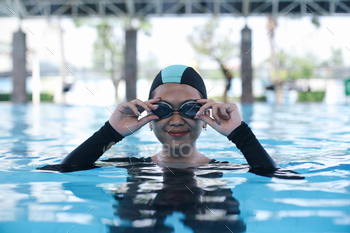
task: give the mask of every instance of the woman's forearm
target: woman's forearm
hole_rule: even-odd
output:
[[[233,130],[231,134],[227,136],[229,140],[236,144],[237,148],[241,151],[250,166],[254,169],[262,169],[277,170],[279,167],[262,146],[246,123],[242,121],[242,123],[237,129]]]
[[[118,142],[125,138],[117,132],[107,121],[102,127],[89,138],[80,145],[65,157],[60,163],[60,164],[77,166],[90,165],[94,163],[100,156],[113,145]]]

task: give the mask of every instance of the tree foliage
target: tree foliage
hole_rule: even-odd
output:
[[[311,23],[317,28],[318,28],[322,25],[321,24],[319,20],[319,17],[315,15],[312,17]]]
[[[108,18],[104,19],[82,19],[74,20],[76,27],[87,26],[95,29],[97,34],[96,40],[94,41],[93,48],[93,63],[94,67],[105,67],[107,72],[111,72],[112,67],[121,69],[123,62],[123,55],[122,57],[123,49],[123,42],[121,38],[117,36],[114,28],[121,27],[121,22],[117,19]]]
[[[219,21],[215,18],[206,23],[205,25],[195,27],[193,34],[188,36],[188,40],[190,44],[195,51],[200,54],[205,55],[217,61],[226,62],[234,57],[238,55],[237,46],[235,43],[233,43],[230,37],[230,34],[218,34],[217,30],[219,27]]]
[[[331,66],[340,66],[344,64],[343,60],[343,56],[342,51],[340,48],[336,49],[337,48],[331,48],[331,58],[329,62]]]
[[[117,98],[118,96],[117,91],[120,80],[124,78],[125,74],[124,64],[125,46],[125,40],[122,34],[118,35],[115,29],[120,28],[125,31],[130,30],[142,30],[146,35],[150,36],[151,24],[144,19],[125,17],[127,18],[105,18],[83,19],[74,20],[76,27],[87,26],[95,29],[97,33],[97,37],[93,45],[93,66],[101,68],[102,66],[109,75],[114,85]],[[129,85],[127,82],[126,87],[128,89],[136,89],[136,82]],[[136,44],[134,44],[135,49],[136,51]]]
[[[127,17],[122,19],[120,18],[109,18],[79,19],[73,20],[76,27],[88,26],[88,27],[96,29],[97,37],[93,45],[93,66],[98,67],[104,66],[108,72],[112,72],[112,68],[114,70],[118,69],[122,69],[124,61],[123,62],[124,44],[124,39],[122,34],[118,35],[116,29],[119,28],[123,29],[128,29],[133,28],[137,30],[141,30],[146,34],[144,35],[150,36],[152,27],[149,21],[143,19],[131,18]]]
[[[227,101],[227,93],[231,86],[231,81],[233,77],[231,71],[230,72],[231,67],[226,67],[225,64],[230,60],[238,55],[237,46],[231,39],[229,33],[225,34],[220,34],[216,31],[219,27],[219,21],[215,18],[213,18],[204,25],[195,27],[193,34],[189,35],[187,39],[192,47],[198,54],[206,56],[216,61],[218,64],[222,73],[226,80],[225,89],[223,96],[224,103]]]
[[[303,56],[298,56],[292,55],[285,53],[282,49],[276,53],[275,60],[275,65],[276,69],[275,72],[279,72],[279,76],[282,81],[290,81],[303,78],[306,79],[312,78],[314,75],[314,70],[317,65],[317,60],[314,55],[310,54]]]

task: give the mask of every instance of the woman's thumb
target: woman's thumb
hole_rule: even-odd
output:
[[[213,126],[214,122],[216,122],[214,119],[207,115],[203,114],[201,114],[198,119],[200,119],[204,122],[211,126]]]

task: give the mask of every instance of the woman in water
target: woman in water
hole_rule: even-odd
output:
[[[236,104],[230,103],[218,103],[211,99],[207,99],[206,88],[202,78],[193,68],[181,65],[172,65],[160,71],[153,81],[149,94],[149,98],[146,102],[138,99],[127,102],[118,105],[109,119],[99,130],[64,158],[56,168],[61,171],[70,171],[94,168],[94,162],[107,150],[116,143],[135,132],[148,123],[150,128],[162,145],[161,151],[151,157],[141,159],[133,157],[119,159],[120,161],[147,162],[153,162],[161,166],[194,167],[212,163],[219,163],[215,159],[211,159],[200,153],[196,146],[196,142],[202,131],[209,125],[218,132],[234,143],[241,151],[249,164],[251,172],[267,176],[284,176],[277,165],[261,145],[245,122]],[[39,169],[51,170],[53,165],[49,165]],[[148,111],[147,116],[140,118],[141,112]]]
[[[281,170],[261,145],[243,119],[236,105],[229,103],[217,103],[213,100],[207,98],[207,93],[203,80],[193,68],[180,65],[174,65],[161,70],[154,80],[151,87],[148,101],[135,100],[118,105],[109,119],[100,129],[63,159],[60,164],[43,166],[40,170],[50,170],[68,172],[88,169],[112,164],[118,167],[126,168],[128,172],[126,183],[120,188],[113,188],[106,192],[112,194],[117,203],[112,205],[116,223],[112,221],[108,225],[110,232],[177,232],[176,226],[182,225],[190,229],[194,232],[219,232],[223,231],[242,232],[246,231],[246,225],[240,216],[239,201],[233,197],[233,192],[221,179],[225,170],[247,169],[256,174],[272,177],[302,179],[303,177],[293,172]],[[151,157],[144,158],[128,157],[118,157],[105,160],[95,164],[99,157],[114,144],[137,131],[147,123],[157,138],[162,144],[162,149]],[[196,142],[201,133],[209,125],[233,142],[241,150],[249,165],[234,164],[210,159],[198,151]],[[65,190],[70,190],[74,195],[82,200],[95,199],[100,192],[95,184],[84,183],[83,189],[89,192],[82,192],[82,187],[74,182],[64,182],[61,187]],[[167,221],[174,211],[182,213],[181,219],[173,225]],[[220,214],[214,217],[211,209],[216,210]],[[140,114],[145,111],[149,113],[141,119]]]

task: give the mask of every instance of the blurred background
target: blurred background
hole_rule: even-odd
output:
[[[178,0],[105,0],[101,1],[89,0],[62,0],[50,1],[28,0],[8,0],[0,2],[0,101],[18,103],[31,103],[50,102],[67,105],[92,105],[105,106],[138,98],[146,101],[152,80],[161,69],[169,65],[180,64],[194,67],[203,77],[207,87],[208,97],[218,101],[252,103],[257,101],[275,104],[293,104],[303,102],[321,102],[329,104],[350,104],[350,0],[316,0],[284,1],[272,0],[268,1],[252,0],[241,1],[219,0]]]

